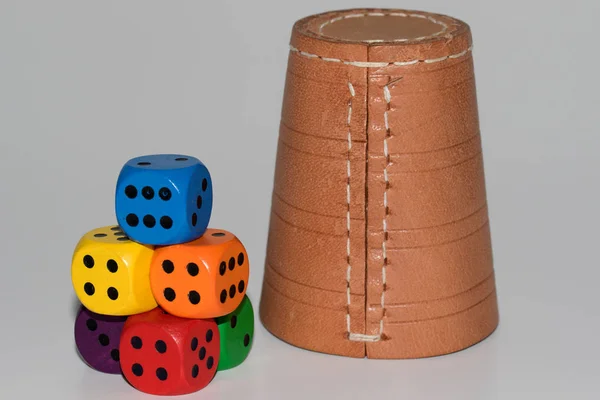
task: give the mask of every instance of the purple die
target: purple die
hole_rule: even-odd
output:
[[[82,306],[79,312],[75,322],[74,332],[76,345],[81,356],[90,367],[98,371],[111,374],[121,374],[119,358],[119,345],[121,332],[127,316],[107,316],[94,313]]]

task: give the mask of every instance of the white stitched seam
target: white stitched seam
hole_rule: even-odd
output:
[[[387,289],[387,281],[386,274],[388,262],[387,253],[388,230],[387,221],[389,215],[388,192],[390,185],[388,174],[388,168],[391,164],[391,160],[388,148],[388,139],[391,138],[391,130],[389,124],[389,116],[388,114],[391,108],[391,95],[388,82],[383,89],[384,99],[386,103],[386,108],[384,112],[384,125],[385,129],[383,145],[383,150],[385,159],[384,176],[384,182],[385,186],[383,200],[384,214],[382,224],[383,233],[382,248],[382,268],[381,272],[382,288],[380,301],[382,309],[378,336],[382,337],[384,328],[383,319],[385,315],[385,293]]]
[[[298,53],[300,55],[308,58],[319,59],[326,62],[334,62],[363,68],[380,67],[384,67],[393,65],[398,66],[406,66],[421,63],[431,64],[444,61],[450,59],[455,59],[463,56],[472,51],[473,47],[472,45],[463,51],[450,55],[432,59],[418,59],[405,61],[389,62],[379,62],[357,61],[350,61],[333,58],[324,57],[302,51],[290,45],[290,51]]]
[[[351,192],[350,182],[351,174],[351,152],[352,144],[351,129],[352,101],[355,95],[355,91],[351,82],[348,82],[348,88],[350,93],[350,97],[348,101],[347,118],[347,140],[348,144],[347,163],[346,167],[347,171],[346,194],[347,212],[347,268],[346,275],[347,309],[346,320],[347,330],[350,340],[352,339],[350,315],[351,295],[350,291],[351,271],[351,264],[350,260],[351,252],[350,242],[351,226],[350,206],[351,196],[350,198]]]
[[[386,108],[383,115],[385,131],[384,135],[383,148],[384,156],[386,160],[386,164],[383,171],[385,188],[383,198],[384,215],[382,222],[383,235],[382,248],[382,267],[381,271],[382,283],[382,289],[380,299],[381,309],[381,318],[379,322],[379,332],[375,335],[369,335],[350,332],[350,317],[349,313],[350,301],[350,263],[348,263],[347,278],[347,299],[348,303],[347,326],[350,341],[375,342],[381,340],[384,329],[384,324],[383,320],[385,313],[385,293],[387,289],[387,276],[386,271],[388,262],[387,255],[387,248],[388,232],[387,221],[389,213],[388,200],[388,190],[390,185],[388,174],[388,168],[391,162],[388,146],[388,140],[391,136],[391,132],[388,115],[391,105],[391,95],[388,82],[383,89],[383,94],[386,104]],[[348,256],[350,247],[349,236],[348,237]],[[348,228],[350,222],[348,218]],[[349,194],[349,184],[348,189]]]
[[[351,196],[350,198],[351,190],[350,182],[351,174],[351,154],[352,144],[351,127],[352,105],[353,98],[355,97],[355,90],[351,82],[348,82],[348,88],[350,93],[350,97],[348,101],[347,122],[347,137],[348,145],[347,168],[347,188],[346,192],[347,208],[347,260],[346,283],[347,304],[346,325],[349,340],[351,341],[374,342],[379,340],[382,335],[368,335],[360,333],[355,333],[351,332],[351,319],[350,315],[351,295],[350,291],[351,273],[351,264],[350,260],[351,252],[350,239],[351,229],[350,206]]]
[[[344,19],[356,18],[360,18],[368,16],[381,17],[388,16],[392,16],[408,18],[417,18],[426,19],[435,24],[442,26],[441,30],[431,35],[408,39],[409,38],[404,38],[392,40],[393,42],[419,41],[440,35],[446,32],[448,28],[447,24],[441,21],[434,19],[433,17],[421,14],[412,13],[410,14],[398,12],[391,12],[387,13],[377,12],[368,12],[366,13],[348,14],[334,18],[321,24],[319,28],[319,34],[323,35],[322,31],[324,27],[332,23],[334,23]],[[386,40],[364,40],[364,42],[383,42]]]

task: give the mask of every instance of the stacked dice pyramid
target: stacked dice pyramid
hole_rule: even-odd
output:
[[[158,395],[181,395],[199,391],[210,383],[217,372],[238,366],[248,357],[254,333],[254,310],[246,292],[249,276],[249,259],[242,242],[232,232],[208,227],[213,205],[212,181],[208,170],[200,160],[191,156],[176,154],[158,154],[133,158],[123,166],[117,180],[115,206],[117,224],[91,230],[82,237],[74,250],[71,269],[72,285],[81,305],[74,327],[75,341],[81,357],[91,368],[105,373],[120,374],[138,391]]]

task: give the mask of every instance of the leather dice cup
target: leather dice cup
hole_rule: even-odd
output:
[[[354,9],[313,15],[298,21],[293,25],[279,134],[265,269],[259,313],[263,325],[275,336],[299,348],[343,356],[394,359],[429,357],[460,351],[483,340],[495,330],[499,321],[476,94],[471,30],[467,24],[449,16],[408,10]]]

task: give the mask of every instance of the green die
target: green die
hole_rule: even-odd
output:
[[[217,370],[220,371],[233,368],[241,364],[247,357],[250,351],[254,332],[254,313],[252,305],[246,294],[239,306],[231,313],[216,319],[220,335],[220,359]]]

